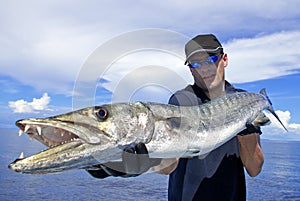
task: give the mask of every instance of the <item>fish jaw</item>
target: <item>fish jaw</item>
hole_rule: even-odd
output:
[[[80,133],[86,131],[85,124],[82,129],[78,123],[77,129],[74,129],[75,122],[69,123],[59,121],[62,116],[55,117],[40,119],[26,119],[17,121],[16,124],[20,129],[19,134],[20,137],[25,132],[31,139],[35,139],[48,147],[48,149],[26,158],[17,159],[8,166],[12,170],[19,173],[40,174],[59,172],[67,170],[84,168],[98,163],[105,157],[100,154],[103,148],[115,147],[115,142],[104,133],[99,130],[97,132],[97,138],[86,138],[88,133]]]
[[[46,150],[26,158],[18,159],[11,163],[8,167],[12,170],[19,173],[38,174],[60,172],[67,169],[70,169],[70,166],[73,165],[77,158],[75,152],[75,148],[77,152],[84,150],[84,146],[80,140],[73,140],[72,142],[66,143]],[[71,150],[72,155],[67,153]]]
[[[26,174],[44,174],[55,173],[73,169],[84,169],[92,167],[100,163],[105,163],[107,159],[110,160],[117,160],[121,158],[122,149],[110,145],[102,146],[93,145],[85,143],[80,140],[76,139],[71,142],[60,145],[46,150],[26,158],[17,159],[8,166],[10,169],[16,172]]]
[[[98,144],[91,144],[87,143],[75,134],[65,130],[54,127],[47,126],[47,127],[39,125],[40,129],[35,128],[38,126],[32,124],[31,126],[26,125],[27,133],[31,138],[35,139],[48,146],[49,148],[31,156],[24,158],[23,152],[20,159],[17,159],[8,166],[12,170],[19,173],[32,174],[44,174],[60,172],[67,170],[86,168],[100,163],[104,163],[106,159],[115,160],[121,158],[122,149],[117,147],[114,142],[106,141],[102,140],[102,143]],[[50,130],[56,130],[55,136],[51,135]],[[33,131],[39,132],[37,134]]]

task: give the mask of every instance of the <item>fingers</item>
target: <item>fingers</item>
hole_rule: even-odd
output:
[[[260,127],[255,126],[252,124],[247,123],[246,125],[247,129],[250,134],[252,133],[256,133],[261,134],[263,133],[261,132]]]
[[[149,158],[148,151],[144,143],[139,143],[133,147],[129,147],[125,149],[122,155],[122,160],[124,164],[124,168],[126,173],[129,174],[138,175],[143,173],[149,170],[150,166],[151,162],[150,164]]]
[[[246,129],[240,132],[238,135],[242,136],[251,134],[255,133],[262,134],[260,127],[255,126],[251,123],[247,122],[245,126],[246,126]]]
[[[139,143],[135,146],[135,150],[137,154],[148,154],[148,151],[145,144],[143,143]]]
[[[145,144],[143,143],[138,143],[136,146],[136,153],[139,154],[144,154],[146,156],[145,160],[143,158],[140,159],[140,164],[141,165],[143,163],[148,163],[146,164],[145,165],[147,170],[152,167],[160,164],[161,160],[162,159],[156,158],[149,158],[148,151]],[[144,160],[144,161],[141,161],[142,160]]]

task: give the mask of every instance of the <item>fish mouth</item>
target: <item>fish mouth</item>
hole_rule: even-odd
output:
[[[80,137],[74,133],[68,130],[61,128],[58,127],[45,125],[37,123],[30,123],[22,122],[22,120],[16,121],[16,125],[20,128],[19,132],[19,136],[20,136],[24,133],[25,133],[29,136],[31,140],[34,139],[40,142],[50,148],[52,148],[61,145],[80,139]]]
[[[24,157],[24,153],[22,152],[18,159],[8,165],[8,168],[16,172],[31,174],[44,174],[64,171],[74,169],[80,169],[92,166],[99,163],[99,160],[103,160],[103,156],[98,151],[103,149],[102,145],[109,147],[111,141],[110,136],[95,126],[92,125],[89,120],[85,121],[79,118],[81,122],[74,118],[69,118],[66,116],[58,116],[46,118],[40,118],[22,119],[17,121],[16,125],[19,129],[19,136],[23,135],[23,132],[27,134],[31,140],[34,139],[47,146],[48,148],[42,151],[27,157]]]
[[[77,161],[81,157],[78,153],[85,149],[86,144],[84,139],[83,139],[73,132],[64,128],[42,122],[38,122],[38,120],[27,119],[29,120],[20,120],[15,123],[20,128],[19,135],[20,137],[24,132],[28,135],[31,140],[34,139],[40,142],[48,147],[48,148],[42,151],[31,156],[25,158],[22,151],[20,157],[13,162],[7,166],[13,171],[21,173],[38,174],[43,174],[56,172],[60,172],[69,169],[73,169],[68,167]],[[71,154],[74,150],[77,154]],[[68,154],[73,155],[68,158]]]

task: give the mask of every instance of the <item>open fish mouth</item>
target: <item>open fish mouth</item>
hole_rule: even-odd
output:
[[[68,169],[68,165],[71,164],[73,159],[79,158],[75,155],[68,157],[69,153],[71,153],[71,150],[79,150],[79,151],[84,149],[84,140],[74,133],[69,130],[35,121],[31,120],[20,120],[15,123],[20,128],[19,133],[20,137],[24,132],[31,138],[29,139],[34,139],[40,142],[49,148],[45,150],[25,158],[23,151],[20,156],[20,157],[13,162],[8,166],[11,169],[16,172],[25,173],[35,173],[39,174],[55,172],[59,172],[65,169]]]
[[[81,169],[98,163],[98,159],[95,159],[95,155],[104,148],[108,147],[111,143],[115,143],[114,138],[98,127],[99,119],[96,118],[94,114],[95,108],[91,107],[84,110],[81,110],[47,118],[40,118],[22,119],[17,121],[16,125],[19,129],[19,137],[25,133],[29,136],[30,139],[34,139],[47,146],[47,149],[25,158],[23,151],[19,158],[7,166],[12,170],[16,172],[32,174],[42,174],[65,171],[71,169]],[[99,160],[105,159],[105,155],[99,155]],[[111,124],[107,123],[105,124],[109,126]]]
[[[51,126],[40,124],[24,123],[20,123],[23,121],[21,120],[16,122],[16,125],[20,128],[19,132],[19,136],[20,136],[24,133],[25,133],[31,138],[29,139],[34,139],[40,142],[50,148],[51,148],[64,144],[71,142],[77,139],[79,139],[79,136],[72,132],[62,128]]]

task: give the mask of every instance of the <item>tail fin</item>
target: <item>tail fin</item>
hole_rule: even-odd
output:
[[[280,123],[287,132],[288,132],[288,131],[279,118],[275,112],[272,106],[272,104],[268,96],[267,95],[266,90],[264,87],[259,93],[265,97],[268,101],[270,106],[269,105],[268,112],[269,110],[271,114],[272,112],[273,117],[274,115],[275,117]]]

